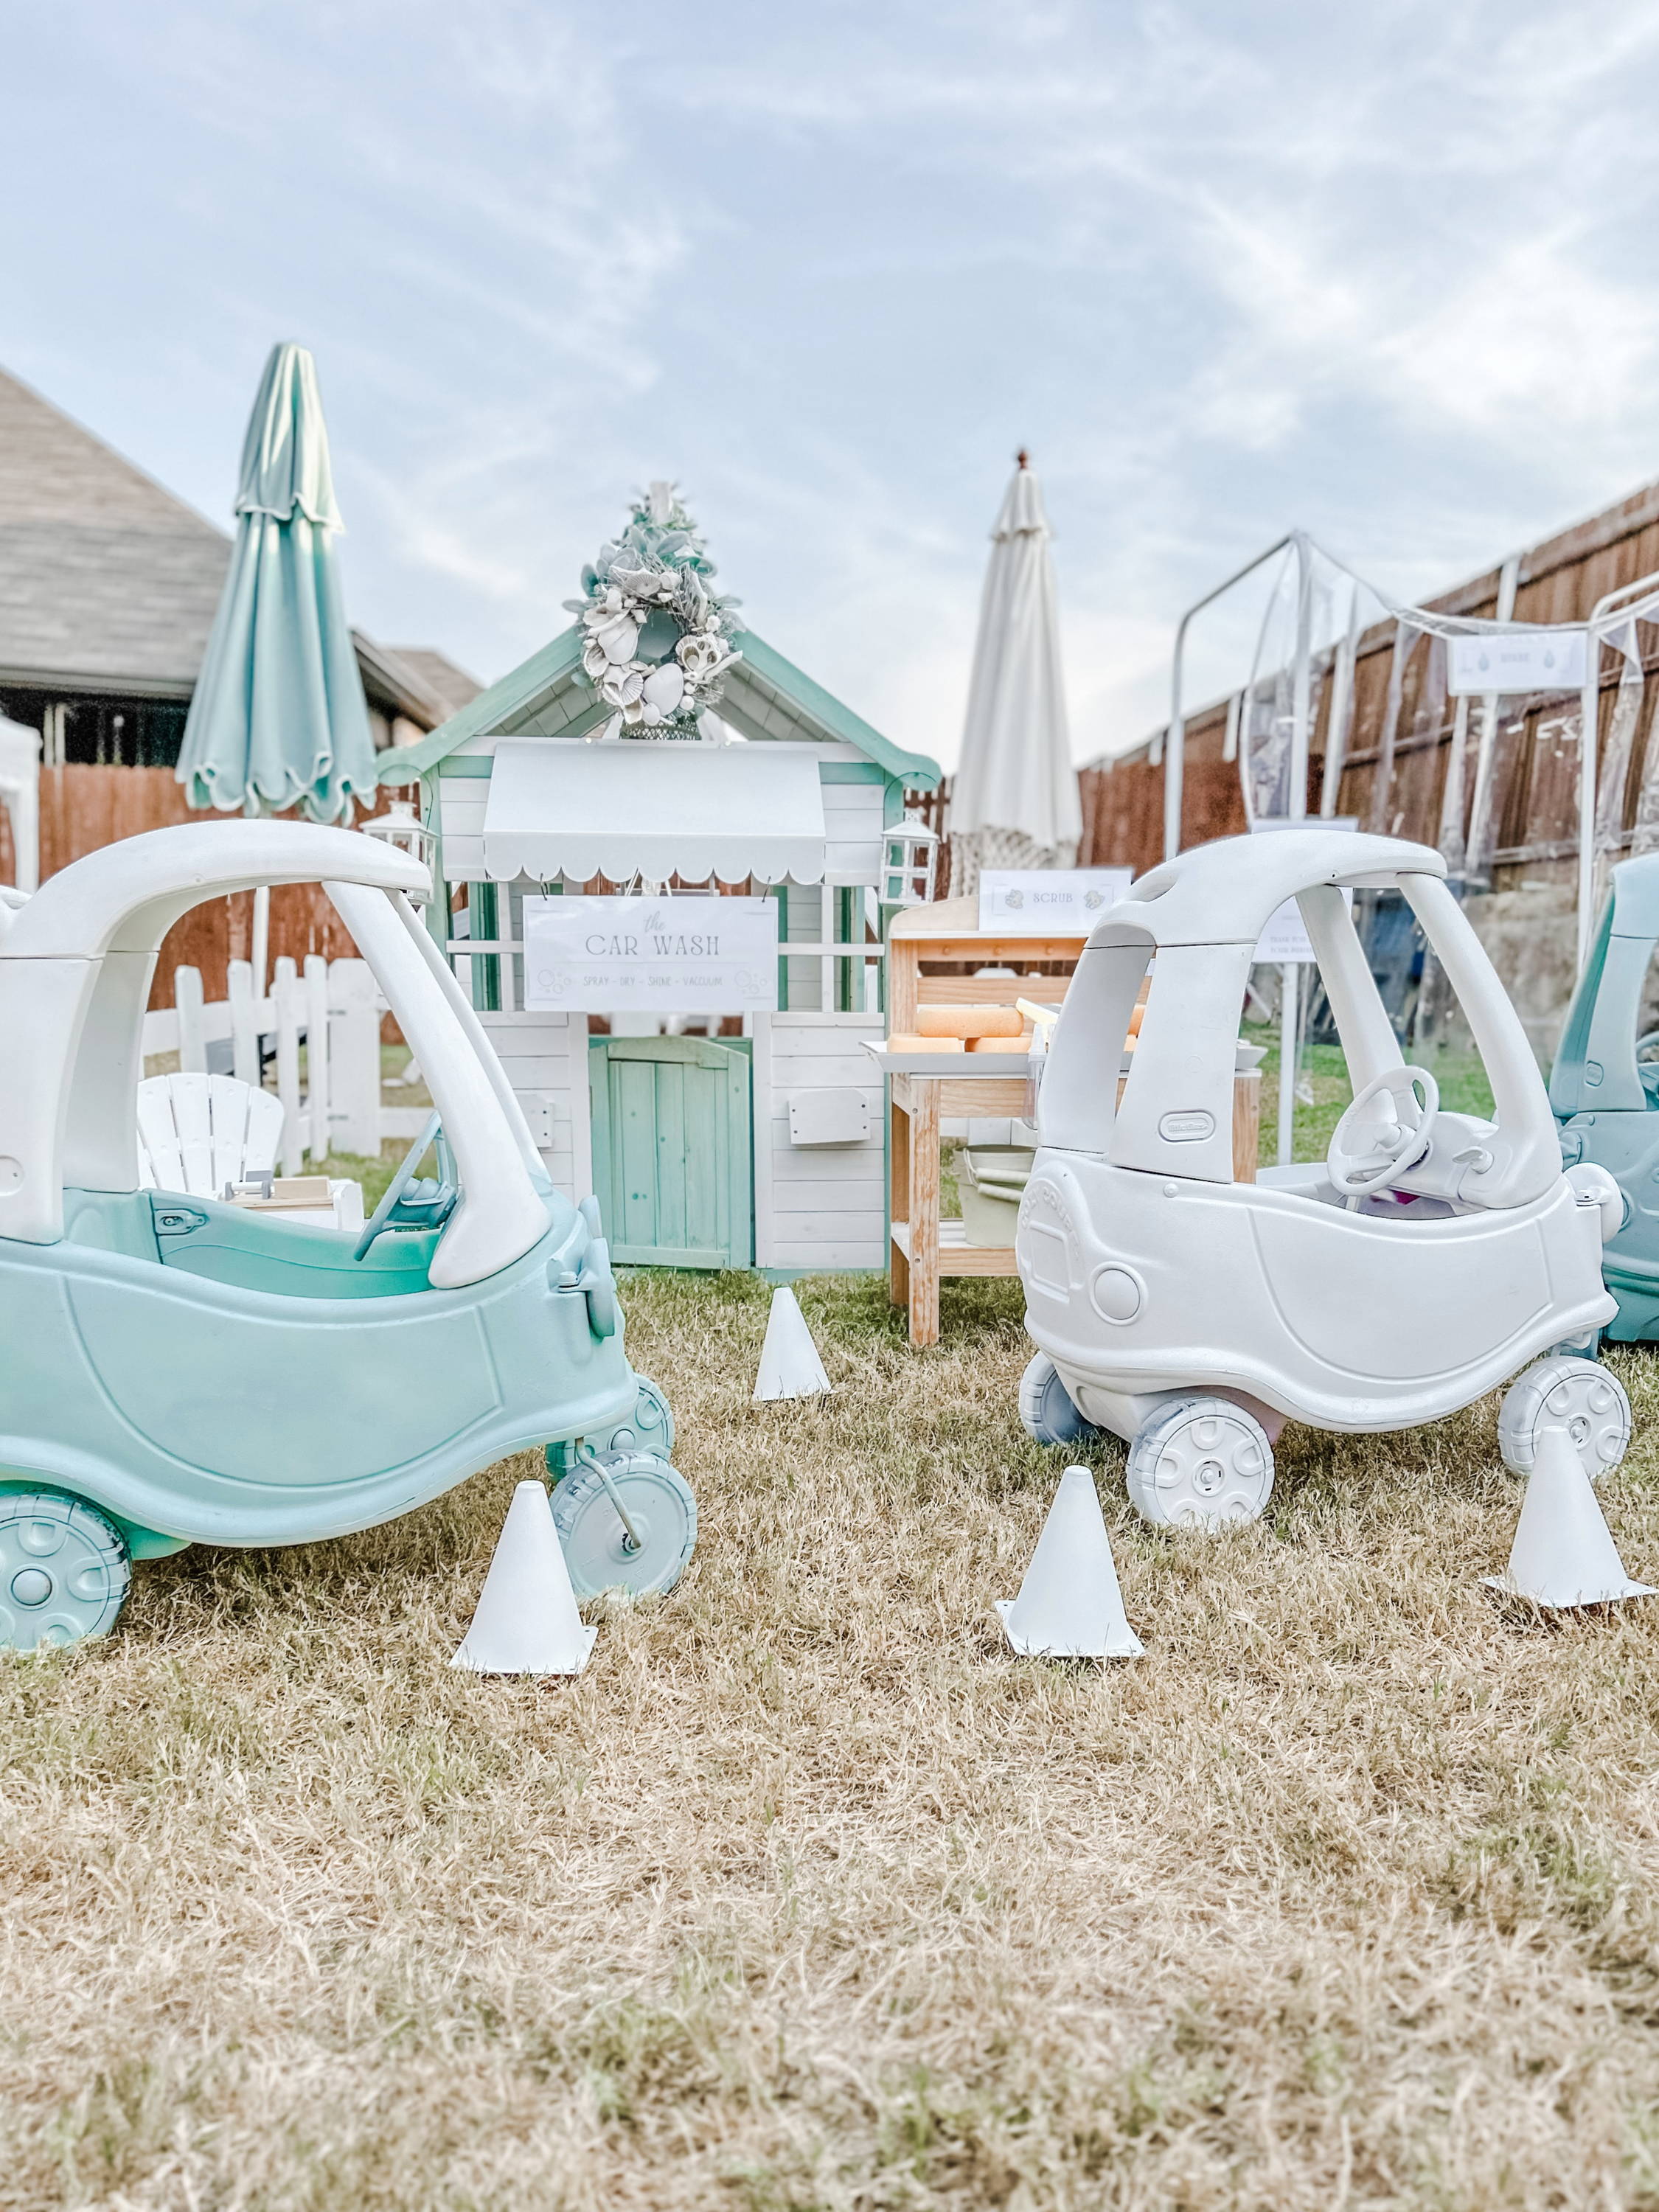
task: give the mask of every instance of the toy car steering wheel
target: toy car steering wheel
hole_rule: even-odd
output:
[[[459,1194],[452,1173],[447,1146],[441,1134],[441,1115],[434,1109],[400,1164],[357,1240],[352,1256],[356,1262],[363,1260],[379,1237],[389,1227],[432,1227],[441,1225],[453,1212]],[[414,1185],[414,1169],[434,1141],[439,1147],[439,1179],[422,1179],[418,1186]]]
[[[1364,1086],[1343,1113],[1331,1138],[1327,1155],[1327,1170],[1333,1185],[1344,1197],[1361,1197],[1379,1190],[1402,1170],[1416,1162],[1427,1149],[1439,1105],[1437,1083],[1427,1070],[1411,1063],[1389,1069]],[[1358,1116],[1371,1102],[1386,1095],[1391,1103],[1396,1127],[1392,1133],[1370,1123],[1364,1133],[1368,1139],[1362,1149],[1352,1149]]]

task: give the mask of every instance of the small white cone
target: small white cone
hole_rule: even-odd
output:
[[[1627,1576],[1589,1477],[1565,1428],[1553,1423],[1540,1431],[1508,1566],[1504,1575],[1484,1578],[1489,1587],[1553,1609],[1565,1609],[1656,1594],[1652,1588],[1632,1582]]]
[[[831,1392],[831,1386],[793,1291],[781,1285],[775,1290],[754,1394],[754,1401],[799,1398]]]
[[[1073,1658],[1127,1658],[1141,1656],[1145,1649],[1127,1620],[1114,1559],[1092,1474],[1084,1467],[1066,1470],[1017,1599],[995,1603],[1011,1646],[1021,1656]]]
[[[451,1662],[453,1667],[484,1674],[576,1674],[586,1666],[598,1632],[582,1623],[544,1485],[528,1480],[516,1486],[468,1633]]]

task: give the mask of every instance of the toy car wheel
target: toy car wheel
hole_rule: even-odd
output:
[[[91,1505],[58,1492],[29,1491],[0,1496],[0,1646],[23,1650],[64,1645],[106,1633],[120,1611],[131,1580],[127,1547],[112,1524]]]
[[[1264,1512],[1273,1487],[1273,1462],[1271,1444],[1261,1425],[1243,1407],[1228,1400],[1210,1396],[1183,1396],[1164,1403],[1144,1423],[1129,1449],[1127,1471],[1129,1498],[1144,1518],[1155,1525],[1201,1528],[1210,1532],[1255,1521]]]
[[[1019,1385],[1019,1414],[1023,1425],[1032,1439],[1041,1444],[1066,1444],[1095,1434],[1095,1430],[1073,1401],[1051,1358],[1040,1352],[1029,1362]]]
[[[635,1595],[662,1594],[674,1587],[684,1573],[695,1548],[697,1515],[691,1488],[667,1461],[649,1451],[625,1451],[588,1461],[559,1483],[552,1493],[552,1512],[578,1600],[619,1587]]]
[[[1563,1424],[1593,1482],[1622,1460],[1632,1431],[1629,1400],[1616,1375],[1599,1362],[1558,1353],[1537,1362],[1521,1375],[1506,1393],[1499,1413],[1499,1447],[1505,1464],[1516,1474],[1529,1474],[1535,1461],[1539,1432],[1547,1424]]]
[[[595,1448],[603,1453],[645,1452],[665,1460],[671,1456],[676,1434],[673,1417],[667,1401],[660,1388],[647,1377],[636,1377],[636,1401],[632,1419],[619,1425],[604,1443],[594,1438]]]
[[[672,1409],[661,1389],[647,1377],[636,1378],[636,1399],[633,1414],[608,1431],[601,1431],[581,1441],[603,1457],[619,1452],[646,1452],[669,1460],[677,1434]],[[577,1443],[559,1443],[545,1447],[544,1457],[550,1479],[556,1483],[586,1463]]]
[[[637,1377],[636,1421],[641,1448],[665,1460],[671,1456],[676,1436],[676,1427],[672,1409],[663,1390],[647,1377]]]

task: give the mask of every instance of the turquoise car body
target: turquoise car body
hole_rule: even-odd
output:
[[[87,855],[0,915],[0,1644],[104,1633],[128,1587],[127,1559],[155,1558],[192,1542],[259,1547],[329,1539],[395,1519],[516,1450],[544,1449],[558,1474],[586,1462],[563,1510],[599,1586],[670,1587],[695,1541],[695,1503],[665,1458],[672,1425],[665,1401],[629,1368],[606,1245],[592,1200],[577,1206],[553,1187],[492,1046],[409,897],[430,887],[418,863],[357,833],[293,823],[216,822],[155,830]],[[200,900],[269,883],[320,882],[374,973],[428,1084],[434,1115],[361,1235],[201,1195],[142,1187],[135,1131],[143,1015],[165,933]],[[436,1135],[440,1182],[407,1188],[409,1171]],[[617,1533],[650,1523],[657,1545],[618,1553]]]
[[[584,1437],[602,1439],[633,1413],[637,1389],[619,1322],[604,1336],[609,1272],[603,1245],[570,1202],[548,1188],[546,1236],[498,1274],[459,1289],[434,1289],[426,1274],[439,1231],[407,1231],[380,1239],[361,1262],[352,1261],[352,1235],[201,1199],[159,1192],[66,1193],[64,1239],[44,1247],[0,1238],[0,1343],[10,1347],[0,1395],[0,1489],[56,1486],[94,1503],[119,1525],[136,1559],[195,1541],[238,1546],[287,1545],[331,1537],[393,1519],[512,1452]]]
[[[1659,1058],[1644,1059],[1643,1051],[1659,1051],[1659,1031],[1643,1036],[1642,1009],[1659,934],[1659,853],[1620,863],[1612,870],[1609,896],[1570,1007],[1548,1088],[1566,1165],[1587,1163],[1604,1168],[1618,1182],[1625,1201],[1623,1224],[1603,1249],[1603,1277],[1619,1310],[1603,1334],[1618,1341],[1659,1341]]]

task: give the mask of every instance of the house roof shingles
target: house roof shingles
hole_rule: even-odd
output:
[[[441,652],[429,647],[394,646],[384,648],[420,678],[441,704],[446,714],[453,714],[477,697],[484,687]]]
[[[194,685],[226,574],[231,548],[229,537],[21,381],[0,368],[0,683],[34,689],[188,697]],[[480,687],[439,652],[384,647],[354,630],[366,692],[373,708],[430,728],[476,695]]]
[[[228,537],[22,383],[0,370],[0,681],[187,696],[201,659],[228,562]]]

